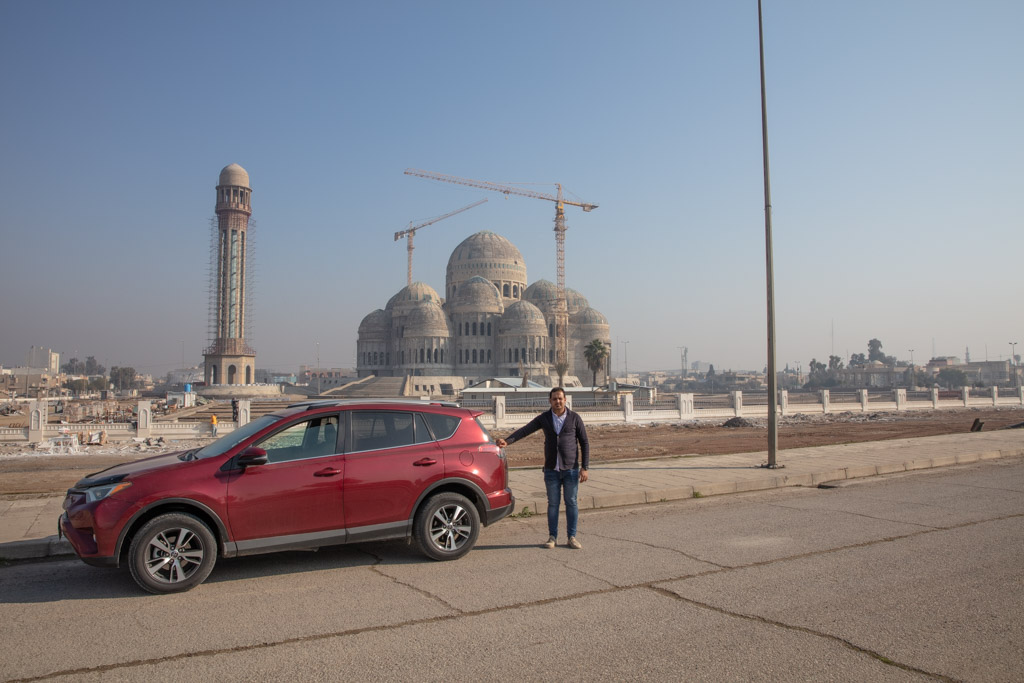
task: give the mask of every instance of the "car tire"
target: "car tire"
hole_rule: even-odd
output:
[[[467,498],[460,494],[448,492],[435,495],[425,501],[415,517],[413,533],[420,550],[429,558],[442,561],[458,559],[470,551],[477,541],[481,527],[479,513],[474,504]]]
[[[162,594],[186,591],[202,583],[213,569],[217,555],[217,544],[213,534],[205,523],[193,515],[185,513],[169,513],[155,517],[142,526],[134,536],[129,547],[129,566],[132,577],[140,587],[151,593]]]

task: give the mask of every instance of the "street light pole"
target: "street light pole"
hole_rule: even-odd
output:
[[[628,368],[628,345],[630,341],[626,340],[621,342],[624,346],[624,357],[625,368],[624,373],[626,382],[629,383]]]
[[[765,69],[763,34],[762,1],[758,0],[758,18],[761,98],[763,163],[765,208],[766,282],[767,317],[767,350],[768,436],[768,460],[764,467],[773,469],[782,467],[775,462],[778,442],[777,387],[775,336],[774,287],[771,211],[769,160],[767,128]]]
[[[914,349],[908,349],[911,355],[910,374],[910,380],[909,384],[911,388],[916,387],[916,380],[914,372],[914,361],[913,357]]]
[[[316,343],[317,375],[317,395],[319,396],[321,392],[320,367],[320,344],[318,340]]]
[[[1017,344],[1017,342],[1008,342],[1011,347],[1011,351],[1009,367],[1012,368],[1014,384],[1015,387],[1019,384],[1018,379],[1018,373],[1016,369],[1015,352],[1015,347]]]

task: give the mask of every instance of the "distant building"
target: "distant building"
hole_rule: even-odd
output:
[[[895,367],[886,365],[879,361],[872,361],[862,366],[852,366],[836,372],[836,377],[842,386],[864,388],[892,388],[906,384],[908,367]]]
[[[1007,386],[1013,384],[1013,376],[1016,369],[1009,361],[980,361],[967,363],[958,367],[966,374],[971,384],[989,386]]]
[[[55,375],[60,372],[60,354],[52,351],[52,349],[40,347],[32,346],[26,355],[25,366],[42,370],[47,373]]]
[[[936,357],[929,360],[925,367],[926,370],[934,374],[944,368],[958,366],[962,364],[959,358],[950,356],[943,356],[941,357]]]
[[[300,364],[298,375],[292,381],[307,385],[322,392],[341,386],[355,380],[356,376],[352,368],[318,368]]]
[[[202,367],[198,366],[178,369],[168,371],[166,378],[167,385],[180,386],[187,384],[196,384],[203,381],[204,377],[204,371]]]

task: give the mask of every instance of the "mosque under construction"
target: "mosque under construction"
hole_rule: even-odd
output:
[[[357,370],[359,377],[425,377],[420,386],[458,390],[474,381],[495,377],[523,377],[544,385],[553,385],[559,380],[555,369],[558,296],[556,284],[542,279],[527,286],[527,268],[520,250],[506,238],[486,230],[467,237],[452,253],[447,266],[444,299],[429,285],[416,281],[398,291],[383,308],[369,313],[359,325],[357,347]],[[579,384],[578,377],[592,378],[583,351],[595,338],[611,348],[609,322],[576,290],[566,289],[566,302],[569,314],[566,385]]]

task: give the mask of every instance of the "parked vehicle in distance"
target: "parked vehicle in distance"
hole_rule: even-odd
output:
[[[407,538],[432,560],[454,560],[466,554],[475,544],[482,528],[508,515],[515,508],[504,454],[477,418],[481,413],[451,403],[418,401],[352,400],[303,402],[258,418],[202,448],[146,458],[89,475],[67,491],[58,531],[69,540],[79,558],[92,566],[127,566],[138,585],[154,594],[189,590],[205,580],[219,558],[366,541]]]

